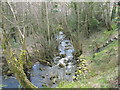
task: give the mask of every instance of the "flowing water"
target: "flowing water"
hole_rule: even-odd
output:
[[[59,32],[59,33],[60,34],[56,35],[56,41],[60,42],[59,43],[58,49],[59,51],[59,56],[57,56],[53,58],[54,64],[53,63],[52,67],[43,65],[38,62],[35,63],[32,68],[31,72],[30,81],[36,86],[40,88],[43,88],[44,86],[51,87],[56,87],[59,82],[63,80],[72,81],[73,79],[73,75],[74,77],[76,65],[74,65],[73,53],[74,51],[73,45],[70,42],[70,40],[67,40],[66,37],[63,32]],[[7,85],[8,88],[14,87],[16,88],[19,84],[17,80],[14,77],[10,78],[10,77],[7,79],[3,79],[3,84]]]
[[[5,79],[4,77],[0,77],[2,78],[2,83],[4,88],[19,88],[20,86],[19,82],[18,81],[15,77],[11,76]]]
[[[43,65],[38,62],[35,63],[32,70],[31,75],[31,82],[36,86],[40,88],[44,86],[52,87],[56,87],[58,82],[62,81],[63,80],[72,81],[73,79],[74,73],[75,75],[75,70],[76,66],[74,65],[73,54],[72,54],[74,51],[73,45],[70,42],[70,40],[66,40],[65,35],[64,36],[63,32],[59,32],[59,33],[56,37],[56,39],[59,43],[58,49],[59,51],[59,56],[53,58],[55,64],[53,65],[51,66],[53,67],[45,66]],[[64,56],[62,59],[61,56]]]

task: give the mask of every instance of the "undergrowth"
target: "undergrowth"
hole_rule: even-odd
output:
[[[85,77],[80,76],[80,79],[77,81],[69,82],[65,81],[61,82],[58,86],[58,88],[114,88],[118,87],[117,84],[118,83],[115,83],[117,77],[118,79],[118,40],[114,40],[114,41],[105,47],[99,52],[97,53],[93,53],[85,56],[85,57],[87,60],[88,66],[87,66],[89,71],[85,76]],[[101,31],[101,34],[96,37],[95,40],[94,38],[90,38],[89,41],[92,40],[97,41],[98,45],[99,43],[103,43],[105,42],[111,37],[117,34],[117,30],[113,30],[115,31]],[[91,50],[94,48],[91,48],[87,47],[89,43],[89,45],[94,46],[94,42],[88,42],[87,44],[87,42],[88,40],[85,41],[86,45],[86,47],[84,44],[84,49],[85,47],[87,48],[83,50],[93,51]]]

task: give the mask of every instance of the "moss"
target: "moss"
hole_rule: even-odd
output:
[[[71,75],[71,73],[66,73],[66,75]]]
[[[44,69],[40,68],[38,69],[41,71]]]
[[[2,89],[2,88],[7,86],[8,85],[0,84],[0,89]]]
[[[14,74],[16,78],[17,78],[19,82],[22,86],[24,88],[29,88],[34,89],[38,87],[35,86],[28,80],[26,75],[23,70],[23,64],[25,63],[26,65],[26,51],[22,50],[24,51],[21,51],[19,58],[19,59],[16,58],[14,53],[12,49],[10,47],[9,45],[4,51],[4,54],[6,58],[7,62],[9,66],[9,67]]]
[[[60,63],[59,66],[61,68],[65,67],[65,64]]]
[[[65,81],[60,83],[58,86],[60,88],[111,88],[115,86],[109,82],[112,80],[116,77],[118,77],[118,64],[117,66],[118,62],[118,42],[119,41],[115,40],[102,49],[100,52],[96,53],[92,53],[91,52],[93,48],[86,47],[89,45],[89,44],[94,47],[94,43],[92,42],[88,42],[92,39],[90,37],[90,40],[86,40],[86,43],[83,44],[87,44],[84,47],[83,51],[85,50],[92,54],[88,54],[87,56],[85,52],[84,57],[83,55],[79,56],[79,59],[81,59],[80,63],[78,64],[82,69],[79,69],[75,72],[77,73],[76,76],[73,76],[73,79],[78,79],[78,80],[73,82],[69,82]],[[105,42],[106,42],[107,38],[108,40],[111,35],[116,35],[117,33],[117,31],[116,30],[112,30],[110,31],[100,32],[100,35],[96,35],[98,36],[93,40],[96,41],[97,41],[97,43],[101,44]],[[82,73],[84,69],[89,69],[88,70],[88,73],[83,76],[80,75],[81,71]],[[83,69],[84,65],[85,62],[87,62],[87,68],[85,68]],[[78,73],[79,73],[79,75],[80,76],[76,77]],[[85,59],[86,61],[84,62]]]
[[[46,84],[42,84],[42,85],[45,89],[47,86]]]
[[[96,75],[88,79],[85,78],[80,80],[81,81],[72,82],[70,83],[66,81],[60,83],[58,87],[59,88],[96,88],[94,87],[99,88],[110,88],[110,84],[111,85],[109,82],[111,79],[112,78],[116,76],[117,76],[117,68],[113,68],[115,69],[111,68],[113,69],[107,71],[107,72],[102,73],[98,75]],[[112,76],[111,73],[114,73]]]
[[[66,57],[66,54],[60,54],[59,56],[62,58]]]
[[[63,31],[63,27],[60,25],[58,25],[56,29],[59,31]]]
[[[42,76],[42,78],[45,78],[45,76]]]

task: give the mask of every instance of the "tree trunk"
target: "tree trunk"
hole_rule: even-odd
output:
[[[22,88],[29,88],[33,89],[38,88],[32,84],[27,78],[26,74],[24,73],[22,63],[21,65],[22,62],[18,60],[17,62],[17,60],[14,56],[14,55],[11,48],[8,46],[7,45],[8,48],[4,50],[4,52],[7,62],[9,66],[9,67],[14,74],[17,79],[22,86]],[[20,64],[20,62],[21,62],[21,63]],[[19,64],[19,65],[18,66],[18,64]]]
[[[111,15],[111,20],[115,18],[116,14],[116,3],[114,2]]]
[[[117,22],[118,30],[120,30],[120,0],[118,3],[118,19],[117,21],[118,23]]]
[[[24,52],[21,53],[18,60],[17,58],[16,58],[14,53],[13,52],[12,47],[11,49],[10,44],[8,40],[9,40],[7,36],[6,32],[5,28],[6,30],[6,26],[4,20],[5,19],[2,19],[3,23],[3,27],[2,25],[3,29],[3,35],[2,46],[4,46],[3,49],[3,54],[5,57],[10,70],[12,71],[19,82],[22,86],[22,88],[29,88],[34,89],[38,87],[35,86],[28,80],[26,75],[23,70],[23,66],[25,62],[26,61],[22,59],[25,59],[26,53]]]
[[[48,6],[47,2],[45,2],[46,10],[46,14],[47,26],[48,34],[48,38],[49,48],[50,46],[50,34],[49,23],[48,10]]]
[[[108,30],[108,31],[112,30],[111,23],[110,10],[110,3],[107,2],[106,5],[106,13],[107,11],[106,16],[106,26]]]

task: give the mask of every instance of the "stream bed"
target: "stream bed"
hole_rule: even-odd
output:
[[[70,42],[70,40],[66,40],[65,36],[63,32],[59,32],[59,33],[56,37],[56,39],[59,43],[58,49],[59,51],[59,56],[53,58],[54,63],[55,64],[51,66],[53,67],[47,66],[45,66],[41,64],[38,62],[35,63],[32,69],[31,75],[31,79],[30,77],[32,83],[36,86],[40,88],[45,86],[50,87],[56,87],[59,82],[64,80],[71,81],[73,80],[73,77],[75,73],[76,66],[74,65],[73,54],[74,50],[73,46]],[[65,56],[63,57],[61,59],[61,56]]]
[[[59,55],[53,58],[54,64],[53,63],[52,67],[43,65],[38,62],[35,63],[32,68],[30,77],[30,81],[36,86],[40,88],[47,87],[56,87],[59,82],[65,80],[70,81],[70,83],[73,79],[73,77],[75,74],[76,65],[73,63],[75,62],[73,58],[74,47],[73,46],[70,41],[71,40],[67,40],[65,35],[64,33],[60,31],[58,35],[56,35],[56,41],[60,42],[59,43],[58,49],[59,51]],[[15,77],[11,77],[13,78],[4,79],[3,77],[2,82],[2,84],[6,85],[7,87],[4,88],[9,88],[13,87],[18,88],[15,86],[19,86],[19,84],[17,80],[16,81]],[[14,83],[16,84],[13,84]]]

